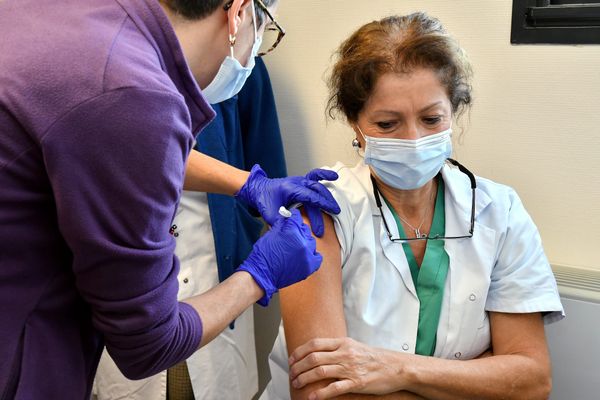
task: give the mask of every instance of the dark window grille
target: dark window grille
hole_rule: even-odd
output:
[[[516,44],[600,44],[600,0],[513,0],[513,5],[511,37],[511,43]]]

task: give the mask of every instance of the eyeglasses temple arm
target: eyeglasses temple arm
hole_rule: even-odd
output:
[[[475,197],[476,181],[474,175],[465,167],[457,161],[448,157],[447,161],[458,168],[462,172],[467,175],[470,181],[472,192],[472,202],[471,207],[472,211],[471,216],[471,222],[470,220],[471,226],[469,232],[472,236],[474,229],[475,205]]]
[[[388,236],[391,240],[392,236],[392,235],[388,225],[387,224],[386,220],[383,216],[382,204],[380,199],[379,192],[377,185],[372,175],[370,177],[373,187],[373,191],[375,199],[376,205],[378,208],[382,216],[382,219],[384,223]]]
[[[470,181],[471,187],[474,190],[476,187],[476,181],[474,175],[465,167],[457,161],[453,159],[449,158],[446,160],[458,168],[458,169],[466,175],[467,175]]]
[[[475,195],[475,187],[473,187],[472,190],[472,203],[471,207],[472,211],[471,215],[470,228],[469,232],[472,236],[473,235],[474,229],[475,208],[475,200],[476,202]]]

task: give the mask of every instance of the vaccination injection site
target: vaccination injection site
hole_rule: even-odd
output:
[[[600,112],[600,0],[86,0],[0,0],[0,400],[323,400],[327,399],[436,400],[598,400],[600,391],[600,265],[597,249],[600,242]]]

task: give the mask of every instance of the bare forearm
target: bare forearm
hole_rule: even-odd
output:
[[[337,400],[425,400],[425,398],[413,393],[404,391],[381,395],[354,394],[348,394],[336,397],[334,398]]]
[[[197,191],[232,195],[238,191],[247,180],[249,172],[241,170],[194,150],[189,155],[186,165],[186,169],[184,185],[185,190]]]
[[[410,363],[403,362],[408,383],[406,389],[418,394],[425,398],[445,400],[473,398],[482,399],[546,399],[549,394],[551,383],[549,371],[529,356],[516,355],[501,355],[466,361],[447,360],[429,357],[414,356]]]
[[[462,399],[546,399],[548,395],[546,384],[542,373],[536,373],[536,363],[524,356],[512,355],[506,355],[474,360],[464,361],[448,360],[429,357],[416,356],[407,363],[405,358],[401,360],[404,370],[399,372],[402,377],[399,381],[406,382],[405,389],[411,391],[401,391],[383,395],[346,394],[335,398],[342,400],[367,400],[371,399],[386,400],[425,399],[447,400]]]
[[[191,305],[198,313],[202,321],[203,327],[203,333],[200,345],[202,347],[213,339],[222,331],[226,328],[228,324],[259,299],[264,293],[249,274],[243,271],[235,273],[225,281],[208,291],[200,295],[185,300],[185,302]]]

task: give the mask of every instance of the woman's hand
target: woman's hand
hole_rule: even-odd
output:
[[[323,388],[311,393],[309,400],[332,398],[347,393],[376,394],[380,395],[403,390],[403,359],[408,359],[409,355],[398,354],[390,351],[371,347],[347,337],[328,339],[314,339],[298,347],[289,358],[291,383],[294,388],[299,389],[310,383],[326,379],[336,379],[336,381]]]

